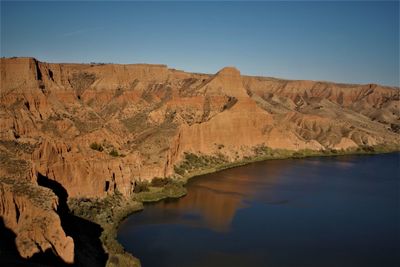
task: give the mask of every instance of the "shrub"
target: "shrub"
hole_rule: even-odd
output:
[[[149,187],[149,185],[147,181],[137,181],[135,182],[134,193],[146,192],[149,191],[148,185]]]
[[[162,187],[167,185],[168,184],[172,183],[172,179],[168,177],[163,178],[157,177],[156,177],[152,179],[151,184],[152,186],[157,187]]]
[[[174,172],[180,175],[183,175],[188,172],[190,172],[194,170],[200,170],[206,168],[219,166],[222,164],[228,163],[224,155],[220,153],[214,156],[206,155],[198,155],[191,153],[185,153],[185,159],[178,165],[174,166]]]
[[[292,157],[301,157],[305,155],[301,152],[297,151],[298,152],[294,152],[292,155]]]
[[[176,166],[175,164],[174,169],[175,173],[176,173],[182,176],[184,175],[185,171],[181,166]]]
[[[111,152],[109,152],[109,156],[110,155],[114,157],[118,157],[119,155],[118,151],[114,149],[113,148]]]
[[[360,147],[359,150],[361,150],[361,151],[370,153],[375,152],[375,151],[374,147],[366,145],[364,145]]]
[[[268,147],[264,145],[260,145],[258,146],[257,146],[253,148],[254,152],[257,155],[255,156],[259,156],[272,155],[273,154],[272,149],[271,149]]]
[[[95,142],[91,144],[90,147],[91,149],[96,150],[102,152],[103,150],[103,149],[102,145]]]

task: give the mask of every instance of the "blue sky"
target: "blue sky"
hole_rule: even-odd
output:
[[[214,73],[225,66],[236,66],[243,74],[279,77],[291,79],[306,79],[356,83],[378,83],[399,86],[399,2],[303,2],[299,1],[291,2],[5,2],[1,1],[1,56],[33,56],[42,61],[57,62],[163,63],[171,67],[195,72]]]

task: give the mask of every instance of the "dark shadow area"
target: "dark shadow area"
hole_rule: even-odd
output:
[[[16,234],[15,236],[14,232],[7,228],[4,223],[3,218],[0,217],[0,266],[4,267],[9,266],[62,266],[66,264],[64,263],[49,250],[44,253],[36,255],[29,259],[25,259],[20,256],[17,249],[15,242]]]
[[[67,205],[68,194],[61,184],[54,180],[52,180],[43,175],[39,173],[38,174],[38,179],[37,181],[39,185],[50,189],[56,194],[59,200],[58,211],[60,215],[60,216],[65,214],[63,213],[69,213],[69,209]]]
[[[39,66],[39,62],[35,59],[34,59],[36,70],[37,77],[35,78],[39,81],[42,81],[42,74]]]
[[[59,199],[58,213],[61,220],[62,227],[67,235],[73,238],[75,246],[75,262],[74,266],[105,266],[108,256],[102,246],[100,239],[102,228],[97,224],[71,214],[67,204],[68,194],[64,187],[59,183],[39,173],[38,176],[38,185],[51,189],[58,197]]]
[[[52,81],[54,81],[53,74],[53,73],[50,69],[49,72],[49,76]]]

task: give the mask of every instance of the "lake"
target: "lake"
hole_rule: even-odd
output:
[[[118,239],[125,249],[140,259],[144,267],[152,267],[243,266],[325,266],[374,266],[381,267],[400,266],[400,153],[377,155],[326,157],[299,159],[275,160],[256,163],[194,178],[187,185],[188,195],[180,199],[168,200],[146,205],[143,211],[133,214],[123,221],[118,232]]]

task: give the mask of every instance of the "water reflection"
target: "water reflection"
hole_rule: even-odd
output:
[[[399,154],[356,157],[319,158],[262,162],[196,178],[188,183],[188,195],[183,198],[147,205],[144,211],[133,215],[123,222],[118,233],[118,239],[126,249],[141,258],[144,267],[159,266],[345,266],[399,266],[400,221],[399,208]]]
[[[151,207],[151,212],[155,215],[151,223],[156,224],[161,222],[164,223],[174,224],[178,223],[193,227],[201,227],[221,232],[229,231],[231,223],[236,213],[239,209],[243,208],[266,187],[273,187],[279,178],[281,172],[285,170],[283,164],[275,164],[263,172],[260,171],[257,163],[245,167],[245,170],[240,168],[227,170],[221,173],[210,174],[203,177],[198,177],[190,181],[188,188],[188,193],[184,198],[177,200],[171,200],[156,204]],[[272,204],[284,204],[288,201],[284,199],[275,199],[271,197],[267,200]]]

